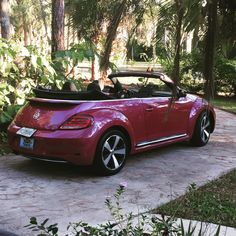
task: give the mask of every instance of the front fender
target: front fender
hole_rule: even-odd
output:
[[[215,112],[213,108],[209,103],[209,102],[202,98],[197,98],[192,107],[191,112],[190,110],[189,120],[188,133],[190,137],[192,137],[195,127],[197,120],[201,113],[205,110],[209,110],[212,121],[212,132],[213,132],[215,125]]]

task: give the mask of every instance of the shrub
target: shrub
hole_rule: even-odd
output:
[[[216,63],[216,91],[219,92],[223,93],[227,95],[232,95],[236,96],[236,59],[234,59],[230,60],[223,57],[218,57]]]
[[[204,87],[203,70],[203,64],[204,60],[202,52],[198,50],[194,50],[191,54],[183,54],[181,58],[180,65],[180,85],[189,91],[197,93],[202,92]],[[228,59],[220,55],[217,55],[216,60],[214,71],[215,73],[215,93],[222,93],[229,96],[236,95],[236,59]],[[160,62],[164,70],[167,74],[171,75],[173,68],[173,64],[171,60],[162,58],[159,62]]]
[[[46,57],[40,54],[35,48],[31,47],[25,47],[13,41],[7,41],[0,39],[0,105],[0,123],[7,123],[11,121],[18,110],[19,110],[20,106],[24,104],[26,97],[32,95],[32,88],[37,86],[38,84],[43,83],[52,82],[55,75],[55,71],[48,61]]]
[[[66,73],[66,69],[70,67],[70,72],[76,67],[78,63],[84,60],[84,58],[90,59],[93,55],[93,50],[89,50],[89,45],[81,44],[74,45],[71,49],[56,53],[56,60],[52,63],[47,55],[43,55],[36,47],[29,46],[25,47],[18,43],[13,41],[7,41],[3,39],[0,39],[0,124],[7,124],[12,120],[19,109],[25,102],[26,98],[32,96],[32,88],[39,86],[54,88],[61,88],[65,80],[73,80],[78,88],[81,86],[80,80],[75,80],[72,73]]]

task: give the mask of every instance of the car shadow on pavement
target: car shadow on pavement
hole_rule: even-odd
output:
[[[20,156],[15,156],[12,158],[17,158],[19,161],[15,162],[8,163],[12,166],[10,168],[14,169],[18,172],[23,172],[28,175],[38,176],[48,178],[56,178],[63,179],[68,178],[72,179],[81,178],[90,178],[101,177],[101,175],[98,175],[91,166],[78,166],[70,164],[64,163],[54,163],[34,160],[28,159],[24,157]],[[188,144],[186,142],[180,143],[170,145],[163,147],[158,148],[148,151],[133,155],[128,157],[126,165],[121,173],[127,170],[127,167],[138,163],[140,164],[147,161],[147,159],[152,159],[160,157],[164,154],[173,152],[173,156],[175,154],[176,150],[184,148],[188,148]]]
[[[21,156],[17,156],[21,159],[21,162],[18,162],[11,167],[17,171],[24,172],[24,173],[32,175],[36,175],[48,177],[63,178],[72,178],[80,176],[81,177],[94,177],[95,175],[91,167],[85,166],[78,166],[70,164],[64,163],[53,163],[34,160],[27,159]]]

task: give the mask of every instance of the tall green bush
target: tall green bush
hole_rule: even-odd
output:
[[[197,93],[202,92],[204,87],[203,70],[203,51],[195,49],[192,53],[188,54],[183,53],[181,58],[180,67],[181,68],[180,73],[180,82],[181,86],[188,90],[188,91]],[[236,96],[236,59],[228,59],[223,56],[218,54],[216,58],[216,62],[214,70],[215,72],[215,94],[220,94],[228,96]],[[162,64],[164,70],[167,74],[171,75],[171,71],[173,70],[173,65],[169,59],[162,58],[158,61]]]
[[[61,88],[65,79],[74,79],[71,73],[66,73],[67,68],[73,69],[77,66],[78,62],[82,62],[85,58],[89,60],[93,57],[94,53],[90,46],[85,43],[74,45],[68,50],[56,53],[56,59],[51,63],[49,55],[44,55],[35,47],[31,46],[25,47],[14,41],[7,41],[3,39],[0,39],[0,124],[9,123],[13,118],[18,110],[25,102],[27,97],[32,96],[32,89],[38,86],[53,88]],[[80,86],[79,80],[76,80],[76,85]],[[57,68],[59,64],[60,69]]]
[[[228,95],[232,96],[232,95],[236,96],[236,59],[232,59],[230,60],[223,57],[218,57],[216,63],[216,91]]]
[[[36,87],[38,84],[43,83],[52,82],[55,75],[55,71],[45,56],[39,53],[37,49],[32,47],[25,47],[18,43],[13,41],[7,41],[3,39],[0,39],[0,123],[6,123],[10,122],[21,105],[23,105],[27,96],[30,96],[32,92],[32,87]]]

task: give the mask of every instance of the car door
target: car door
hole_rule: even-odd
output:
[[[172,98],[172,89],[165,83],[159,79],[155,78],[149,78],[147,83],[146,88],[150,87],[150,91],[148,97],[143,97],[144,111],[145,123],[148,141],[154,141],[172,137],[186,134],[188,121],[188,110],[190,105],[186,98],[181,98],[176,100]]]
[[[144,98],[143,101],[144,106],[143,107],[144,111],[145,123],[146,131],[147,135],[146,136],[148,140],[146,141],[151,141],[159,139],[166,136],[166,131],[165,126],[166,128],[167,120],[165,119],[170,118],[166,116],[166,115],[168,111],[170,101],[169,98],[165,97],[155,97],[151,98]]]
[[[170,105],[171,106],[167,121],[165,124],[166,134],[166,136],[173,136],[186,135],[187,133],[188,126],[189,120],[189,115],[192,105],[192,101],[191,101],[186,97],[183,97],[179,98],[173,99]]]

